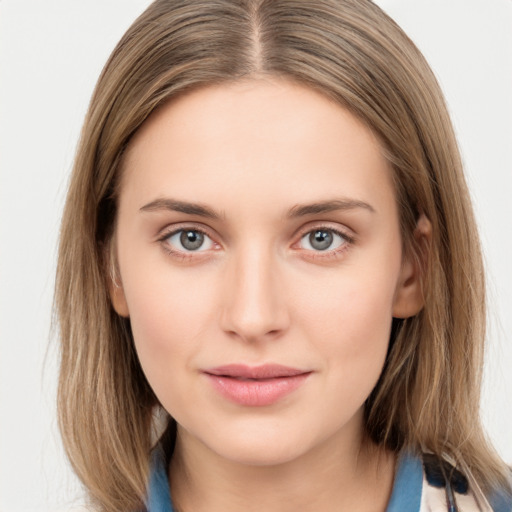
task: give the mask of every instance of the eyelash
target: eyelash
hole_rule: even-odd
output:
[[[356,242],[356,238],[341,230],[325,225],[321,225],[306,229],[299,233],[298,243],[307,235],[316,231],[324,231],[332,233],[341,237],[344,241],[340,246],[333,250],[318,251],[310,250],[305,250],[309,259],[329,260],[337,258]],[[191,231],[199,233],[209,238],[218,246],[219,244],[213,241],[213,237],[204,229],[197,226],[183,226],[176,228],[176,227],[164,232],[157,240],[162,246],[166,253],[173,257],[183,261],[187,261],[197,257],[197,255],[207,251],[191,251],[187,252],[173,249],[166,241],[171,237],[183,231]]]
[[[340,236],[344,241],[338,248],[322,251],[306,250],[308,259],[321,260],[325,261],[335,259],[340,257],[340,255],[350,248],[355,242],[355,237],[341,230],[325,225],[319,225],[312,228],[308,228],[300,232],[298,243],[307,235],[317,231],[325,231]]]
[[[181,227],[175,227],[167,231],[163,232],[161,236],[157,240],[162,246],[166,253],[173,257],[183,261],[187,261],[197,257],[197,255],[202,253],[193,251],[187,252],[173,249],[166,241],[167,240],[174,235],[186,231],[191,231],[199,233],[209,238],[213,241],[213,237],[205,230],[199,227],[195,226],[183,226]]]

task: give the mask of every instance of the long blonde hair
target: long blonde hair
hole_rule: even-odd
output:
[[[374,131],[392,165],[405,250],[421,259],[424,248],[416,246],[412,234],[420,212],[428,216],[434,232],[428,252],[424,285],[425,307],[416,317],[395,322],[387,360],[379,382],[365,404],[366,433],[377,444],[398,451],[402,446],[447,455],[470,469],[487,492],[505,484],[505,467],[485,438],[478,415],[485,330],[484,279],[479,241],[455,137],[439,85],[423,57],[402,30],[370,0],[157,0],[135,21],[115,48],[98,81],[83,128],[62,222],[56,289],[56,306],[60,330],[61,360],[58,402],[61,433],[72,466],[87,488],[92,502],[104,511],[142,510],[151,452],[157,430],[160,407],[143,374],[134,349],[129,321],[118,316],[111,306],[108,290],[112,262],[109,256],[116,215],[120,162],[133,134],[156,108],[179,94],[199,87],[260,75],[280,76],[313,88],[347,108]]]

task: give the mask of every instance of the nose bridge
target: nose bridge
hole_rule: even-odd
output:
[[[225,308],[223,314],[223,328],[230,333],[234,333],[243,339],[253,341],[269,335],[275,336],[287,327],[288,317],[279,272],[279,264],[277,257],[267,245],[253,241],[237,249],[232,256],[225,286],[226,297]]]

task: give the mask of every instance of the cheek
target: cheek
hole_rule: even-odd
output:
[[[325,286],[316,288],[315,292],[308,294],[308,300],[303,302],[300,307],[301,312],[298,317],[303,329],[307,334],[307,338],[315,341],[316,346],[322,353],[330,374],[335,378],[343,379],[350,387],[365,389],[370,392],[382,369],[388,348],[392,319],[392,309],[395,286],[395,281],[389,277],[391,273],[388,266],[387,272],[370,272],[353,269],[325,282]]]
[[[123,282],[130,315],[130,319],[135,345],[141,365],[150,383],[158,395],[158,389],[171,375],[189,368],[189,363],[200,350],[202,345],[209,337],[207,332],[215,317],[212,307],[214,300],[215,285],[207,279],[192,272],[173,272],[168,265],[155,263],[146,267],[143,272],[135,265],[131,268],[127,265],[125,275],[129,276],[129,281]]]

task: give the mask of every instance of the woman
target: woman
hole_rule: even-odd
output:
[[[68,196],[62,229],[57,288],[62,347],[59,399],[61,428],[70,460],[100,510],[307,510],[511,510],[509,472],[487,443],[477,417],[484,331],[483,278],[478,240],[456,144],[441,93],[426,62],[403,32],[371,2],[361,1],[156,1],[131,27],[115,49],[100,78],[86,120]]]

